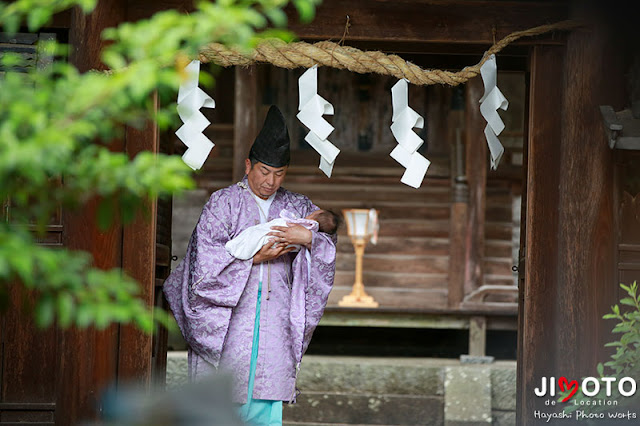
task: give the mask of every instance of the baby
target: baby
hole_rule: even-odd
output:
[[[253,257],[264,245],[268,243],[271,237],[267,234],[272,232],[272,226],[288,226],[288,223],[299,224],[310,230],[323,232],[329,234],[335,234],[339,225],[340,217],[334,212],[322,210],[316,210],[304,218],[296,218],[293,214],[283,210],[280,214],[280,218],[274,219],[268,222],[256,225],[248,228],[243,231],[237,236],[226,243],[225,248],[231,255],[239,259],[247,260]],[[300,246],[294,246],[298,251]]]

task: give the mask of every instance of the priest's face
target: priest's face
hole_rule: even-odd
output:
[[[278,190],[282,183],[286,174],[287,166],[277,168],[268,166],[262,162],[256,162],[253,166],[248,158],[245,161],[245,172],[248,178],[248,183],[253,193],[263,199],[267,199]]]

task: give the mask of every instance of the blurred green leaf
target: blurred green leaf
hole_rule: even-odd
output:
[[[33,265],[31,256],[27,254],[21,254],[18,252],[12,254],[10,258],[14,270],[24,285],[28,287],[31,287],[33,283]]]
[[[57,305],[58,317],[59,325],[64,328],[70,326],[74,317],[74,303],[73,296],[69,293],[60,293],[57,298]]]
[[[113,198],[109,197],[101,199],[98,205],[97,216],[97,222],[100,230],[105,231],[111,226],[114,220],[115,204]]]
[[[308,0],[294,0],[293,2],[299,14],[302,23],[309,23],[314,19],[315,15],[315,5],[320,2]]]
[[[620,303],[629,306],[634,306],[636,305],[636,301],[632,298],[631,297],[627,297],[620,300]]]
[[[28,14],[27,20],[27,24],[30,31],[37,31],[41,27],[46,24],[51,17],[52,11],[48,9],[44,8],[33,8]]]
[[[35,312],[36,324],[38,327],[45,328],[51,325],[55,317],[55,300],[48,294],[44,294],[46,295],[41,296],[37,303]]]

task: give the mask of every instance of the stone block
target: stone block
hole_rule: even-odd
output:
[[[491,424],[491,394],[490,367],[471,366],[445,367],[445,426],[466,426],[487,425]]]
[[[166,383],[167,390],[172,390],[188,383],[188,366],[187,351],[171,351],[167,353],[167,360]]]
[[[515,411],[516,407],[516,374],[515,361],[514,363],[502,364],[491,369],[491,387],[492,409],[496,410]]]
[[[334,394],[318,392],[308,392],[299,396],[296,404],[283,406],[283,422],[303,422],[315,424],[337,424],[396,425],[424,425],[441,426],[443,422],[443,398],[394,395],[378,395],[374,394],[364,395],[342,394]]]
[[[432,396],[442,396],[444,392],[442,363],[452,363],[448,360],[419,359],[405,358],[373,358],[306,356],[303,360],[298,379],[298,388],[303,392],[307,391],[322,392],[386,394]]]
[[[516,415],[515,411],[493,411],[492,415],[493,419],[492,426],[516,426]]]

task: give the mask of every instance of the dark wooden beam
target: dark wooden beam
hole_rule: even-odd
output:
[[[559,243],[558,247],[559,285],[556,295],[556,337],[557,353],[555,365],[558,371],[578,377],[594,375],[600,349],[605,342],[600,342],[601,330],[610,331],[611,324],[601,319],[617,296],[617,279],[615,275],[613,217],[613,151],[606,145],[598,105],[612,105],[617,110],[623,105],[625,84],[624,51],[621,41],[614,36],[618,30],[618,15],[610,15],[609,3],[594,1],[574,1],[575,15],[592,23],[589,29],[572,32],[568,38],[564,75],[563,129],[561,143],[561,166],[559,176]],[[583,348],[597,348],[587,352]]]
[[[478,105],[485,89],[479,75],[465,84],[465,125],[466,173],[469,191],[469,203],[466,230],[465,281],[465,295],[483,284],[484,275],[483,270],[484,256],[486,188],[488,161],[488,150],[484,132],[486,122],[480,113]]]
[[[234,130],[233,165],[232,177],[234,182],[241,180],[244,175],[245,169],[245,160],[248,156],[251,145],[257,134],[257,72],[255,66],[245,68],[239,67],[235,67],[235,97]]]
[[[484,357],[486,354],[486,342],[487,320],[485,316],[471,316],[469,322],[469,356],[474,357]]]
[[[545,399],[533,397],[533,391],[541,377],[554,377],[561,373],[554,370],[555,347],[551,344],[555,339],[553,327],[540,325],[543,321],[548,326],[554,321],[555,315],[553,296],[557,284],[558,270],[557,248],[558,244],[558,216],[557,207],[560,196],[558,186],[560,163],[561,116],[561,98],[557,96],[562,92],[562,67],[565,50],[561,47],[537,47],[532,50],[530,62],[529,109],[526,161],[527,167],[525,218],[523,223],[526,252],[525,263],[518,266],[524,269],[524,281],[520,287],[518,368],[518,424],[534,424],[531,414],[536,409],[542,409]],[[550,105],[549,99],[558,98],[558,103]]]
[[[379,1],[357,0],[348,1],[336,0],[325,0],[317,9],[316,17],[311,24],[301,24],[293,7],[287,9],[289,17],[289,28],[301,38],[317,40],[331,39],[337,41],[343,37],[348,14],[350,26],[344,40],[377,40],[414,41],[434,43],[446,42],[451,43],[493,44],[495,31],[495,39],[499,39],[513,32],[567,19],[567,4],[563,2],[469,1],[456,0],[432,2],[416,1]]]
[[[466,229],[468,213],[468,186],[464,183],[456,183],[453,188],[453,198],[451,206],[450,230],[449,243],[449,269],[448,292],[448,307],[453,308],[458,307],[464,297],[465,267],[466,241]]]
[[[325,0],[318,8],[314,20],[306,25],[301,23],[296,9],[290,4],[286,9],[289,20],[289,28],[301,38],[320,40],[329,39],[340,40],[344,33],[347,14],[351,25],[345,40],[402,40],[407,41],[488,44],[492,44],[494,40],[493,28],[497,40],[513,32],[566,19],[568,15],[567,1],[526,1],[481,1],[447,0],[435,2],[426,2],[419,0],[389,1],[354,0],[347,2],[339,0]],[[170,9],[186,12],[194,10],[194,0],[139,0],[128,4],[128,19],[132,21],[149,17],[159,11]]]
[[[531,414],[537,409],[542,409],[545,398],[536,398],[532,393],[542,376],[565,376],[571,379],[597,375],[596,364],[604,360],[602,346],[610,337],[611,323],[601,319],[618,297],[615,259],[614,180],[614,155],[607,145],[598,108],[602,104],[613,105],[616,110],[624,104],[624,42],[615,38],[619,24],[617,17],[609,14],[609,4],[595,1],[574,1],[573,16],[590,22],[588,28],[572,32],[567,39],[566,50],[538,48],[533,51],[532,64],[528,159],[527,242],[525,277],[521,307],[519,362],[517,423],[527,426],[540,423]]]
[[[183,13],[187,13],[194,10],[194,0],[137,0],[128,2],[127,17],[129,21],[136,21],[142,19],[146,19],[158,12],[166,10],[175,10]]]
[[[467,230],[469,193],[469,189],[466,178],[466,171],[464,167],[465,153],[464,138],[463,134],[465,119],[463,110],[450,110],[448,123],[449,130],[449,145],[452,194],[450,211],[449,250],[448,307],[457,309],[464,297],[465,270],[466,260]]]
[[[146,204],[146,214],[140,212],[133,222],[125,226],[123,230],[123,255],[122,266],[125,272],[140,284],[142,298],[149,307],[154,305],[156,242],[157,200],[148,200]],[[120,327],[119,341],[118,382],[133,381],[148,388],[151,383],[152,361],[152,335],[144,333],[132,325]],[[146,127],[140,130],[130,127],[126,128],[126,152],[132,159],[141,152],[146,151],[157,153],[159,149],[159,138],[157,126],[153,123],[148,123]],[[154,95],[153,100],[154,110],[158,110],[158,98]]]
[[[76,424],[82,421],[91,421],[97,418],[99,409],[99,399],[105,387],[115,380],[117,368],[118,330],[117,326],[112,326],[101,332],[92,328],[83,330],[71,329],[61,333],[61,347],[58,362],[58,370],[56,420],[56,424]],[[93,256],[95,266],[102,269],[109,269],[121,266],[122,256],[122,227],[116,223],[107,231],[101,231],[96,222],[96,211],[100,201],[94,199],[75,211],[63,213],[64,233],[63,237],[64,245],[70,250],[85,250]],[[100,0],[92,14],[85,17],[77,8],[73,11],[70,30],[71,62],[82,72],[94,69],[105,69],[100,60],[100,53],[104,45],[100,37],[103,29],[117,24],[125,19],[126,5],[125,0],[111,1]],[[108,146],[115,151],[123,151],[123,142],[114,141]]]

